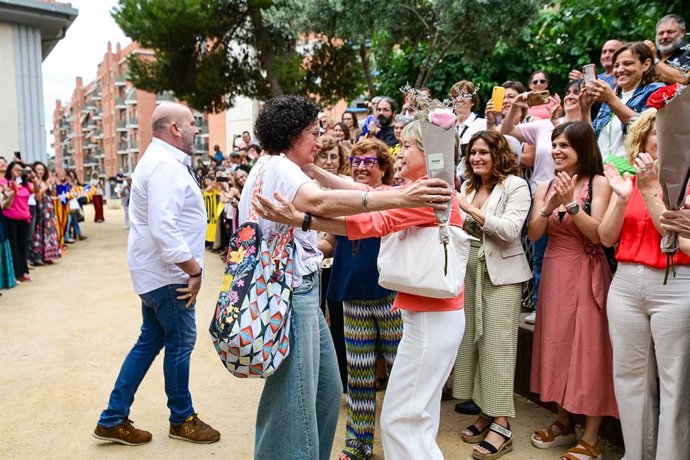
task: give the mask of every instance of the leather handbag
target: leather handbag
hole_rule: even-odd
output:
[[[278,233],[266,238],[262,233],[255,210],[252,205],[248,221],[239,226],[230,239],[223,283],[209,330],[215,348],[223,364],[234,376],[242,378],[266,378],[274,373],[289,354],[289,336],[292,305],[294,238],[294,229]],[[263,169],[270,160],[266,160],[260,172],[252,198],[261,192],[263,181]]]
[[[462,229],[445,223],[432,227],[413,227],[382,237],[378,259],[379,285],[388,289],[431,298],[453,298],[458,296],[463,288],[471,237]]]

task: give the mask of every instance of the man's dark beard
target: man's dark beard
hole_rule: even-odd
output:
[[[392,116],[390,119],[382,115],[380,115],[377,117],[377,121],[380,127],[385,127],[391,124],[392,120]]]

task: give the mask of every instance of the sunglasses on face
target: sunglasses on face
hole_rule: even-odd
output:
[[[358,168],[362,163],[366,169],[370,169],[379,162],[377,158],[369,157],[362,157],[354,156],[349,158],[350,165],[354,168]]]
[[[538,80],[534,80],[533,79],[532,84],[545,84],[548,82],[544,79],[540,79]]]

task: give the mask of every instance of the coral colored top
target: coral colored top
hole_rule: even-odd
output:
[[[31,221],[31,216],[28,202],[30,197],[33,192],[33,183],[29,183],[26,185],[22,185],[16,184],[16,187],[12,187],[15,191],[14,199],[10,207],[9,207],[2,212],[6,218],[14,220],[22,220]],[[9,180],[2,178],[0,180],[0,184],[10,188]]]
[[[433,226],[437,223],[437,219],[432,208],[404,209],[395,209],[351,216],[346,217],[347,237],[352,240],[374,237],[381,237],[391,233],[399,231],[409,227],[418,226],[424,227]],[[463,309],[464,300],[464,287],[460,294],[454,298],[445,299],[424,297],[406,293],[398,292],[393,305],[393,310],[400,309],[419,312],[434,311],[447,311]],[[462,227],[459,205],[456,197],[454,194],[451,209],[450,224],[457,227]],[[416,267],[409,267],[411,271]]]
[[[620,242],[616,252],[616,259],[620,262],[627,262],[640,264],[659,269],[666,269],[666,255],[661,252],[660,248],[661,236],[655,227],[646,209],[644,200],[636,184],[636,178],[633,178],[633,191],[627,204],[620,236]],[[678,251],[673,259],[675,265],[690,265],[690,256]]]

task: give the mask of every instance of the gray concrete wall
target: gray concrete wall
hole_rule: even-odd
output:
[[[21,25],[13,25],[14,65],[16,88],[17,124],[19,145],[19,150],[22,154],[22,159],[26,162],[40,161],[47,162],[45,126],[43,105],[41,32],[38,28]]]

